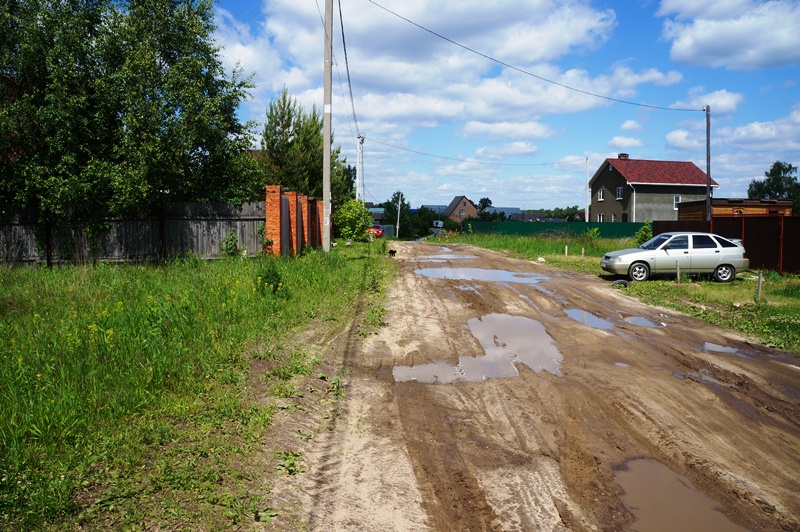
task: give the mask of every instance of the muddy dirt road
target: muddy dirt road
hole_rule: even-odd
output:
[[[664,530],[800,530],[800,360],[748,342],[742,337],[703,324],[681,314],[640,304],[595,276],[569,273],[481,249],[455,245],[446,247],[422,243],[393,243],[402,275],[389,289],[387,324],[374,335],[352,339],[346,356],[347,390],[338,421],[304,450],[309,470],[289,489],[274,494],[285,503],[294,499],[300,512],[290,522],[277,517],[273,526],[324,530],[654,530],[674,519]],[[682,498],[708,506],[682,507]]]

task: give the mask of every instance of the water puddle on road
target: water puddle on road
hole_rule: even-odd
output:
[[[478,382],[492,378],[510,378],[520,376],[515,364],[523,364],[538,373],[544,370],[560,377],[559,365],[563,357],[555,346],[552,339],[540,322],[526,317],[497,314],[491,314],[480,318],[469,319],[468,325],[472,333],[482,346],[485,352],[485,356],[473,357],[461,356],[456,366],[440,362],[415,366],[394,366],[393,373],[395,382],[416,381],[426,383],[448,384],[455,382]]]
[[[449,254],[429,255],[422,256],[417,259],[417,262],[443,262],[451,260],[464,260],[476,258],[478,257],[474,255],[459,254],[447,253]]]
[[[619,312],[620,317],[625,321],[630,324],[639,326],[648,327],[666,327],[666,324],[662,322],[654,322],[642,316],[629,314],[621,312]]]
[[[613,323],[607,320],[598,317],[584,310],[576,309],[568,309],[564,311],[569,317],[578,322],[591,327],[599,329],[609,329],[613,327]]]
[[[719,353],[732,354],[738,357],[743,358],[748,358],[747,356],[739,352],[737,348],[733,347],[728,347],[709,342],[705,342],[703,347],[703,351],[707,353]]]
[[[748,530],[737,525],[722,513],[719,503],[698,490],[687,477],[678,474],[659,462],[647,459],[636,459],[625,463],[615,471],[617,481],[624,491],[622,501],[635,517],[635,522],[627,529],[639,532],[681,531],[686,532],[736,532]]]
[[[524,272],[515,272],[475,268],[424,268],[415,270],[416,274],[431,278],[458,280],[514,283],[535,284],[549,277],[539,274]]]

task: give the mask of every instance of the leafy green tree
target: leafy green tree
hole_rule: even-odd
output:
[[[211,37],[214,27],[211,0],[78,0],[67,2],[44,0],[10,0],[0,4],[0,99],[0,201],[9,201],[18,206],[36,209],[42,221],[80,223],[109,214],[137,213],[176,201],[225,199],[241,187],[239,171],[247,170],[245,148],[251,144],[250,125],[238,122],[236,110],[252,85],[237,72],[228,80]]]
[[[776,161],[765,174],[765,179],[761,180],[754,179],[748,186],[748,199],[779,200],[793,200],[793,214],[800,214],[800,184],[796,175],[797,167],[785,162]]]
[[[488,197],[484,197],[479,200],[478,205],[478,211],[481,212],[485,211],[487,207],[491,207],[492,205],[492,201]]]
[[[372,221],[372,217],[369,211],[361,202],[351,198],[338,208],[332,215],[332,220],[337,232],[342,238],[358,240],[366,240],[368,236],[366,229],[371,226]]]

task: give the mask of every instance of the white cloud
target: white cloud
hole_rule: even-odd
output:
[[[800,106],[797,106],[788,116],[773,121],[759,122],[752,122],[742,126],[721,128],[718,132],[720,140],[733,147],[762,151],[787,152],[797,152],[800,148]]]
[[[626,131],[639,131],[643,128],[641,126],[636,120],[626,120],[620,127],[621,130]]]
[[[525,156],[538,154],[538,150],[536,146],[528,142],[514,142],[500,146],[493,146],[478,148],[475,153],[476,157],[482,159],[500,159],[506,157]]]
[[[636,147],[640,147],[644,145],[641,140],[629,137],[615,136],[609,141],[608,145],[610,148],[621,149],[628,149]]]
[[[689,90],[689,97],[685,100],[676,102],[669,107],[683,109],[693,109],[702,110],[709,105],[712,115],[716,115],[730,113],[734,112],[744,100],[744,95],[740,93],[728,92],[727,88],[711,92],[705,92],[704,87],[696,87]]]
[[[553,132],[548,126],[535,122],[493,122],[468,121],[463,128],[463,135],[467,137],[483,137],[496,138],[519,139],[544,139],[552,136]]]
[[[685,151],[694,152],[702,148],[705,144],[705,140],[695,133],[695,135],[686,130],[680,129],[669,132],[666,137],[666,145],[670,148]]]
[[[664,24],[663,37],[672,42],[671,58],[678,63],[735,69],[754,69],[776,67],[795,64],[800,60],[800,34],[797,30],[800,25],[800,4],[792,0],[753,1],[735,0],[729,2],[682,0],[664,0],[658,15],[676,15],[676,19],[667,19]]]

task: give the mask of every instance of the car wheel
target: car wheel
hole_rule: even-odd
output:
[[[735,276],[735,268],[730,265],[719,265],[715,270],[713,275],[715,281],[720,282],[729,282],[733,280]]]
[[[649,266],[645,263],[641,262],[636,262],[629,267],[628,273],[628,277],[633,281],[644,281],[648,279],[650,275],[650,270]]]

